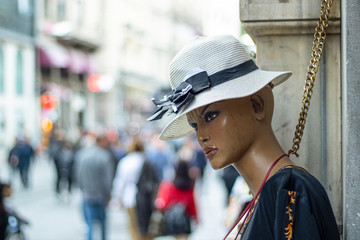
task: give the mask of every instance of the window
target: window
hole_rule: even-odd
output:
[[[82,0],[78,0],[77,5],[78,5],[77,8],[77,23],[78,25],[82,25],[84,16],[84,1]]]
[[[24,82],[23,65],[23,60],[22,51],[19,49],[17,53],[16,60],[16,94],[18,95],[22,95],[24,90],[24,85],[23,87]]]
[[[49,0],[44,0],[43,10],[44,12],[43,13],[45,18],[49,18]]]
[[[2,46],[0,46],[0,94],[3,94],[5,89],[4,88],[4,82],[5,74],[4,70],[5,72],[4,63],[4,58],[3,53]]]
[[[17,0],[18,10],[19,13],[26,16],[30,16],[31,14],[31,5],[30,1],[32,0]]]
[[[62,21],[65,20],[66,14],[66,5],[64,0],[59,0],[58,4],[57,5],[57,19],[58,21]]]
[[[15,111],[15,122],[16,120],[15,124],[16,132],[17,135],[22,135],[20,134],[24,133],[25,126],[24,119],[24,115],[22,114],[23,110],[22,112],[23,109],[18,109],[16,113]]]

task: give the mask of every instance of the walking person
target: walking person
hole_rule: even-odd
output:
[[[138,191],[143,187],[137,186],[141,177],[143,167],[146,160],[144,152],[144,144],[138,136],[134,136],[132,142],[129,147],[129,153],[122,159],[120,161],[118,165],[113,183],[113,200],[119,202],[122,207],[126,209],[129,221],[129,229],[132,240],[148,240],[153,239],[147,233],[147,225],[151,214],[145,213],[145,217],[146,219],[139,219],[139,216],[144,214],[143,212],[137,212],[141,210],[137,208],[138,204]],[[154,169],[154,174],[156,177],[156,173]],[[149,201],[144,204],[148,205]],[[148,167],[152,165],[144,165]],[[143,224],[145,220],[145,227]]]
[[[317,179],[304,169],[295,165],[281,147],[274,133],[271,123],[274,106],[274,99],[272,88],[290,78],[291,72],[279,72],[265,71],[258,68],[243,46],[235,37],[228,35],[222,35],[213,37],[201,37],[196,39],[179,51],[170,64],[170,84],[174,90],[163,99],[153,101],[160,108],[149,120],[161,119],[164,114],[168,113],[174,116],[161,133],[160,138],[164,140],[169,140],[181,137],[195,131],[197,139],[212,167],[219,170],[232,164],[247,183],[251,192],[254,197],[229,233],[225,235],[224,239],[238,240],[261,239],[298,239],[339,240],[340,238],[336,221],[326,191]]]
[[[29,169],[31,164],[31,160],[32,160],[35,154],[35,152],[33,148],[29,143],[29,139],[25,138],[17,138],[16,137],[15,144],[12,148],[9,153],[8,161],[11,166],[19,171],[22,184],[24,188],[28,188],[29,184]]]
[[[54,163],[56,173],[55,186],[55,192],[58,196],[60,193],[60,187],[62,175],[62,166],[61,162],[62,162],[61,154],[65,144],[66,140],[66,135],[64,130],[60,128],[55,128],[51,135],[49,147],[48,152],[50,158]]]
[[[65,186],[67,190],[68,197],[70,197],[72,190],[72,186],[74,178],[73,173],[74,157],[74,153],[73,146],[67,141],[65,141],[63,146],[60,152],[58,157],[60,172],[59,187],[59,191],[61,191],[61,185],[64,185],[63,189]]]
[[[151,140],[145,145],[146,150],[145,151],[147,158],[153,165],[155,167],[159,182],[160,181],[164,178],[168,177],[170,171],[173,169],[172,162],[173,153],[168,143],[160,140],[158,139],[157,135],[153,134],[152,134],[149,140]]]
[[[192,231],[192,222],[199,223],[194,194],[194,179],[190,177],[189,170],[190,170],[188,161],[180,160],[177,164],[175,171],[175,177],[172,182],[164,181],[161,183],[155,203],[156,208],[164,212],[164,226],[166,235],[170,235],[174,236],[176,240],[187,240]]]
[[[77,181],[82,193],[83,201],[83,210],[84,218],[88,227],[87,239],[89,240],[93,239],[93,225],[95,221],[99,221],[101,226],[101,232],[102,240],[107,240],[106,221],[106,208],[110,199],[112,182],[112,157],[108,150],[108,143],[107,139],[103,134],[96,137],[96,144],[92,146],[82,148],[77,152],[75,157],[76,159]]]
[[[236,180],[239,176],[239,174],[237,170],[234,167],[230,165],[231,166],[225,167],[225,168],[221,170],[220,175],[221,178],[224,183],[226,191],[226,206],[229,202],[229,200],[232,189]]]
[[[5,196],[4,195],[5,184],[1,183],[0,184],[0,240],[5,240],[6,235],[6,231],[8,224],[8,214],[5,207],[4,200]]]
[[[206,157],[205,156],[200,146],[196,140],[193,140],[194,148],[194,162],[192,168],[195,169],[197,178],[200,180],[200,184],[203,181],[204,177],[204,173],[207,163]]]
[[[12,195],[12,189],[11,184],[2,182],[0,182],[0,240],[21,239],[25,239],[23,230],[23,226],[30,224],[29,220],[21,214],[15,206],[9,201]]]

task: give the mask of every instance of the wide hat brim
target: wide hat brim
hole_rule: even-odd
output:
[[[280,84],[289,78],[292,73],[288,71],[284,72],[265,71],[260,69],[258,69],[243,76],[210,88],[196,95],[194,99],[181,109],[176,115],[165,127],[159,136],[160,140],[171,140],[185,136],[193,132],[194,130],[188,123],[186,114],[195,109],[216,102],[229,99],[240,98],[252,95],[264,87],[271,82],[275,86]]]

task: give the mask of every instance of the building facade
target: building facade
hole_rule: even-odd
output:
[[[188,9],[189,1],[180,4],[179,1],[158,0],[154,1],[122,0],[107,0],[105,4],[103,47],[99,50],[98,59],[101,64],[102,74],[113,80],[115,86],[105,94],[98,95],[100,102],[106,103],[107,108],[98,109],[103,122],[106,126],[124,129],[129,125],[142,126],[153,109],[153,104],[149,100],[158,89],[164,86],[168,86],[168,69],[171,59],[183,44],[201,33],[201,20],[195,16],[200,16],[200,11],[196,8]]]
[[[45,145],[47,145],[49,134],[53,127],[59,127],[67,131],[67,138],[71,141],[76,141],[79,136],[79,130],[86,128],[93,117],[91,101],[93,97],[93,92],[94,86],[88,87],[88,79],[93,75],[98,73],[99,69],[96,60],[96,53],[101,45],[101,37],[103,29],[102,21],[103,15],[103,1],[80,1],[58,0],[39,0],[37,9],[38,13],[37,30],[38,34],[37,41],[38,71],[41,81],[40,85],[41,89],[41,120],[43,124],[50,123],[51,126],[42,129],[43,140]]]
[[[35,15],[34,2],[31,0],[20,1],[22,0],[10,1],[2,1],[0,8],[0,150],[3,156],[7,156],[7,152],[14,143],[15,138],[27,136],[34,142],[38,141],[40,125],[37,117],[39,112],[39,103],[37,100],[37,94],[38,90],[35,67],[36,65],[35,40]],[[7,158],[4,158],[0,160],[6,162]]]
[[[160,0],[147,2],[130,0],[79,1],[61,0],[38,0],[38,27],[37,50],[39,61],[39,74],[41,78],[41,96],[52,99],[55,103],[42,107],[41,118],[67,130],[71,138],[76,139],[78,127],[94,130],[108,128],[126,129],[127,125],[134,123],[142,125],[153,106],[149,100],[155,91],[160,87],[168,84],[168,68],[170,60],[184,43],[201,33],[201,19],[193,16],[200,16],[199,10],[186,8],[189,4]]]

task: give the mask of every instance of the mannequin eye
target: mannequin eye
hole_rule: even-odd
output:
[[[205,122],[209,122],[216,118],[217,117],[219,113],[217,112],[207,112],[204,116],[204,118]]]
[[[191,122],[189,122],[189,124],[196,132],[198,128],[198,127],[197,123]]]

